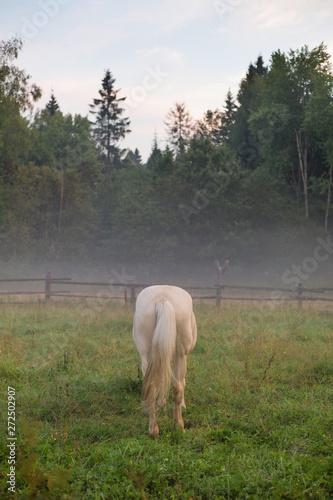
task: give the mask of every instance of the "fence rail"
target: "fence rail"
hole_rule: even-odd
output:
[[[53,278],[50,272],[44,278],[0,279],[0,284],[5,283],[24,283],[29,282],[44,283],[43,289],[38,291],[26,290],[0,291],[0,297],[31,296],[29,295],[39,296],[39,302],[49,303],[52,298],[65,298],[124,300],[125,304],[130,303],[131,305],[135,304],[137,292],[152,284],[140,283],[133,281],[125,283],[115,282],[74,281],[70,278]],[[294,301],[298,303],[298,308],[301,309],[305,301],[314,301],[333,302],[333,297],[322,296],[323,293],[328,293],[333,292],[333,288],[304,288],[301,283],[294,289],[273,287],[241,285],[226,285],[222,284],[222,276],[219,274],[219,281],[217,285],[204,287],[192,286],[182,286],[191,294],[193,299],[198,300],[215,300],[216,307],[220,307],[223,301],[279,302],[287,302]],[[72,292],[71,287],[97,287],[104,288],[109,288],[108,293],[101,292],[97,295],[90,292],[84,293],[80,290]],[[270,296],[242,296],[226,294],[229,290],[234,291],[262,292],[270,292]],[[110,288],[123,288],[123,295],[115,295],[110,293]],[[66,286],[66,290],[58,290],[54,288],[60,285]],[[8,303],[8,301],[4,302],[0,298],[0,303]],[[223,268],[219,267],[219,270],[227,268],[224,266]],[[203,293],[196,295],[199,292]]]

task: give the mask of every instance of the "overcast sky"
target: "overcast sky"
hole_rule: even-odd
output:
[[[25,40],[24,49],[17,62],[18,67],[25,69],[43,90],[43,98],[37,105],[42,108],[49,99],[52,88],[63,113],[87,115],[93,98],[97,97],[106,68],[110,69],[125,100],[132,131],[122,143],[122,147],[139,148],[144,160],[148,156],[156,129],[161,148],[165,146],[165,115],[176,101],[185,102],[194,119],[201,119],[205,110],[222,108],[229,87],[235,96],[240,82],[250,64],[261,54],[268,65],[272,51],[279,49],[286,52],[307,45],[312,48],[323,41],[333,55],[333,0],[111,0],[15,0],[1,3],[0,39],[5,40],[15,33]]]

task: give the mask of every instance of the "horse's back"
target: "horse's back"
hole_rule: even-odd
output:
[[[158,302],[169,301],[174,308],[176,314],[176,318],[179,319],[184,315],[188,315],[192,310],[192,299],[189,293],[180,287],[168,285],[153,285],[142,290],[138,296],[136,307],[146,311],[155,312],[155,304]]]

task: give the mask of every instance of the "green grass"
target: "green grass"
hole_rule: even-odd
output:
[[[0,374],[2,394],[1,419],[5,431],[1,441],[0,498],[89,499],[202,499],[255,498],[260,499],[333,498],[333,320],[312,310],[299,313],[291,306],[282,305],[271,310],[242,306],[226,307],[220,311],[203,304],[196,305],[198,332],[197,346],[188,360],[185,396],[187,407],[183,412],[186,433],[173,431],[171,398],[166,411],[160,410],[157,415],[161,435],[154,441],[148,437],[148,419],[141,409],[141,390],[140,359],[132,339],[132,312],[112,303],[107,306],[75,304],[50,306],[0,306]],[[16,388],[17,454],[16,496],[7,490],[7,386]]]

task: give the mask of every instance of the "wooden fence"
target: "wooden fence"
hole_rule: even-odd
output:
[[[34,283],[42,285],[40,290],[26,290],[0,291],[0,303],[9,304],[8,297],[15,297],[15,303],[20,303],[16,296],[28,296],[33,295],[38,297],[40,303],[49,303],[52,299],[59,298],[101,299],[122,300],[126,304],[134,305],[138,292],[151,284],[137,283],[133,281],[127,283],[111,282],[96,282],[74,281],[70,278],[53,278],[50,272],[44,278],[14,279],[0,279],[0,285],[7,283]],[[266,302],[296,301],[300,310],[306,301],[314,301],[333,302],[333,297],[328,295],[333,292],[333,288],[305,288],[301,283],[295,289],[257,286],[237,285],[222,285],[222,277],[227,267],[222,268],[218,265],[217,269],[218,275],[218,283],[210,287],[183,286],[192,296],[196,300],[210,300],[215,301],[216,306],[220,308],[222,301],[245,301]],[[87,293],[79,292],[82,287],[93,289],[98,286],[100,291],[96,294],[91,292]],[[114,295],[113,289],[121,289],[123,294]],[[100,290],[106,289],[106,293]],[[7,300],[3,300],[6,296]]]

